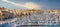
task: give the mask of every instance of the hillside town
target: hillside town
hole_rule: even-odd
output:
[[[0,7],[0,24],[3,24],[4,21],[12,19],[11,21],[11,26],[15,24],[15,22],[21,25],[35,25],[36,24],[36,25],[44,25],[44,22],[46,25],[51,25],[54,24],[54,25],[60,25],[60,10],[35,10],[35,9],[32,9],[32,10],[18,10],[16,9],[16,10],[9,10],[10,9],[4,8],[4,7]],[[17,18],[17,19],[14,19],[14,18]],[[50,21],[52,21],[51,23]],[[35,14],[35,15],[34,15]],[[36,15],[37,14],[37,15]],[[39,17],[38,17],[39,16]],[[13,19],[14,19],[14,20]],[[16,20],[16,21],[15,20]],[[17,21],[18,20],[18,21]],[[3,21],[3,22],[2,21]],[[23,22],[22,22],[23,21]],[[26,21],[26,22],[25,22]]]

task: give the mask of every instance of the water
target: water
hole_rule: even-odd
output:
[[[43,26],[33,26],[33,27],[60,27],[60,26],[52,25],[50,26],[43,25]],[[5,23],[5,24],[0,25],[0,27],[11,27],[10,24]],[[32,26],[28,26],[28,27],[32,27]],[[27,27],[27,26],[26,26]]]
[[[36,27],[60,27],[60,26],[53,25],[49,26],[44,25],[42,26],[33,26]],[[10,27],[10,25],[6,24],[2,24],[4,25],[0,25],[0,27]]]
[[[10,25],[6,23],[1,25],[0,26],[1,27],[10,27]]]
[[[23,27],[60,27],[60,26],[54,25],[49,26],[51,25],[48,26],[44,25],[42,26],[20,26]]]

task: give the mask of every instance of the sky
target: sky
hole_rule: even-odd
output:
[[[27,9],[38,9],[42,10],[40,9],[45,10],[60,10],[60,0],[0,0],[0,7],[5,7],[9,9],[24,9],[22,10]]]

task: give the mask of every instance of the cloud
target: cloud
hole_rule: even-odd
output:
[[[40,7],[40,6],[36,4],[31,2],[28,2],[24,4],[25,6],[26,7],[30,9],[35,9]]]
[[[27,2],[23,4],[19,4],[6,0],[1,0],[4,2],[8,2],[6,3],[12,4],[16,6],[20,6],[21,8],[21,6],[29,9],[36,9],[40,7],[40,6],[35,3],[29,2]]]
[[[12,4],[18,6],[24,6],[22,4],[18,4],[7,0],[1,0],[10,4]]]

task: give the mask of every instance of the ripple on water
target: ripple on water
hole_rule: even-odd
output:
[[[5,24],[0,25],[0,27],[11,27],[10,24],[5,23]]]

